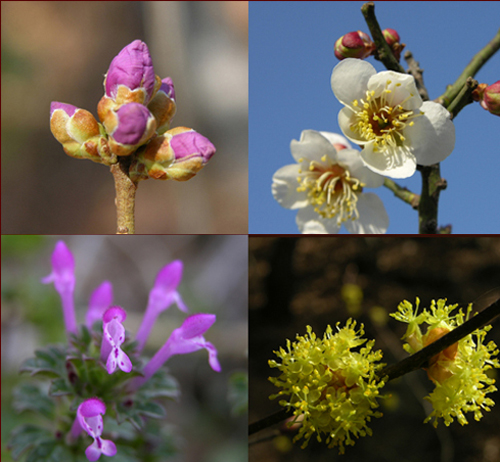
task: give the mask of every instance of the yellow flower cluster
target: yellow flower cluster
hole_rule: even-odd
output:
[[[433,421],[433,425],[437,426],[439,418],[443,418],[445,425],[449,425],[455,418],[463,425],[469,423],[463,413],[474,412],[475,421],[482,418],[482,410],[489,411],[495,401],[485,396],[489,393],[496,391],[495,380],[487,376],[485,372],[493,367],[499,368],[500,364],[495,357],[499,352],[494,341],[484,344],[485,336],[492,326],[486,326],[475,331],[444,350],[429,361],[428,376],[436,385],[434,391],[425,398],[433,404],[433,411],[423,422]],[[423,348],[465,322],[469,317],[473,305],[469,305],[465,316],[461,308],[455,315],[451,314],[459,305],[446,305],[446,298],[431,302],[430,310],[424,310],[418,315],[419,300],[417,297],[415,311],[409,301],[402,301],[397,312],[390,315],[398,320],[409,324],[407,330],[403,337],[408,343],[403,346],[407,352],[413,353]],[[424,323],[428,325],[426,333],[423,335],[419,325]]]
[[[301,426],[294,440],[305,439],[302,448],[306,447],[312,435],[317,432],[317,440],[322,441],[321,435],[325,434],[329,449],[338,445],[340,454],[345,452],[345,445],[354,445],[353,437],[358,438],[373,433],[367,425],[371,417],[381,417],[381,413],[372,409],[378,407],[379,389],[385,385],[375,373],[384,366],[380,363],[382,351],[372,351],[374,340],[366,342],[362,325],[356,331],[356,321],[349,319],[344,327],[340,328],[338,323],[335,334],[329,325],[322,339],[317,337],[307,325],[307,335],[297,337],[296,342],[287,341],[287,349],[281,348],[275,353],[281,361],[270,360],[269,365],[273,368],[278,368],[281,373],[279,377],[268,379],[281,390],[270,399],[288,397],[279,401],[279,405],[292,410],[295,417],[294,422],[300,422]],[[364,344],[358,351],[353,351]]]

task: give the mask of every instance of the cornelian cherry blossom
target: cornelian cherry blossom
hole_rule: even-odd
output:
[[[331,86],[336,97],[345,107],[340,112],[338,118],[339,125],[344,135],[354,143],[362,147],[361,158],[366,166],[374,172],[393,178],[406,178],[412,176],[416,169],[417,164],[427,166],[443,161],[453,151],[455,140],[455,130],[448,111],[438,103],[428,101],[424,102],[418,93],[413,76],[391,71],[377,72],[369,62],[348,58],[338,64],[333,70],[331,78]]]
[[[382,201],[374,193],[364,193],[364,187],[380,187],[383,183],[383,177],[371,171],[362,164],[359,151],[352,149],[350,143],[343,137],[334,133],[306,130],[302,132],[300,141],[292,140],[291,145],[291,152],[297,164],[287,165],[279,169],[273,176],[272,192],[274,197],[284,208],[299,209],[296,220],[299,230],[305,234],[334,234],[339,232],[342,223],[350,233],[367,234],[380,234],[386,232],[389,220]]]

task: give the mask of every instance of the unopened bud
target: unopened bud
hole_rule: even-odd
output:
[[[66,103],[51,102],[50,123],[51,130],[54,136],[62,145],[66,154],[72,157],[89,159],[99,163],[114,163],[113,155],[110,153],[106,137],[102,135],[98,123],[92,114],[88,111]]]
[[[477,88],[473,91],[472,96],[475,101],[480,101],[481,106],[486,110],[495,115],[500,116],[500,81],[498,81],[491,85],[483,84],[479,84]]]
[[[140,146],[145,143],[154,136],[156,128],[156,122],[154,117],[146,107],[138,103],[129,103],[123,105],[116,111],[110,111],[104,123],[104,127],[109,135],[109,145],[112,152],[118,156],[126,156],[132,154]]]
[[[363,59],[371,55],[375,48],[374,44],[368,35],[361,31],[354,31],[356,32],[351,32],[341,37],[336,41],[334,49],[335,51],[335,56],[340,60],[347,58],[356,58]]]
[[[396,59],[399,61],[402,50],[404,49],[405,45],[400,43],[400,37],[397,31],[393,29],[388,28],[383,30],[382,33],[386,41],[390,47]]]
[[[163,136],[159,136],[150,141],[147,145],[138,151],[130,168],[130,177],[135,181],[149,178],[166,180],[171,179],[179,181],[185,181],[193,177],[208,162],[215,152],[215,147],[208,139],[191,129],[184,127],[177,127],[166,132]]]
[[[156,131],[158,135],[161,135],[167,131],[170,127],[170,123],[176,113],[175,90],[171,77],[168,77],[163,80],[160,88],[148,105],[148,108],[154,116],[157,123],[157,127]]]

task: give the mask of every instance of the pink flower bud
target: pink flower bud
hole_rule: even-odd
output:
[[[169,76],[162,80],[162,85],[154,97],[148,105],[148,108],[155,117],[157,124],[157,134],[161,135],[167,131],[170,127],[170,123],[176,112],[175,92],[172,80]]]
[[[369,36],[365,33],[361,31],[354,31],[356,32],[351,32],[341,37],[336,41],[334,49],[335,51],[335,56],[340,60],[350,57],[351,58],[356,58],[363,59],[370,56],[375,47]]]
[[[111,159],[111,154],[105,137],[101,135],[99,125],[93,115],[88,111],[66,103],[51,102],[50,123],[51,130],[54,136],[63,146],[65,152],[70,156],[77,158],[86,158],[100,163],[105,162]]]
[[[110,136],[109,141],[109,145],[112,152],[118,156],[126,156],[131,154],[140,146],[145,143],[155,134],[156,126],[156,122],[154,117],[146,107],[138,103],[128,103],[123,105],[116,111],[109,111],[108,116],[104,122],[104,126],[107,132]]]
[[[493,84],[488,86],[487,84],[479,84],[477,88],[473,92],[473,97],[475,101],[480,101],[481,106],[486,110],[495,115],[500,116],[500,81],[498,81]]]
[[[118,104],[122,104],[130,102],[137,102],[143,104],[147,104],[152,97],[156,89],[157,84],[151,57],[147,45],[143,42],[139,40],[135,40],[120,51],[120,52],[112,61],[105,78],[105,90],[106,96],[112,99]]]
[[[400,43],[400,37],[397,31],[393,29],[388,28],[383,30],[382,33],[386,41],[390,47],[394,55],[399,62],[400,56],[403,49],[404,49],[405,45]]]
[[[136,181],[149,178],[160,179],[173,179],[179,181],[185,181],[191,178],[204,167],[216,151],[214,145],[205,137],[193,130],[185,127],[177,127],[168,131],[162,136],[157,137],[150,141],[146,147],[138,152],[130,168],[130,177]]]

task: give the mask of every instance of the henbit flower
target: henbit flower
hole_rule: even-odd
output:
[[[297,224],[301,233],[338,234],[342,223],[350,233],[386,233],[389,220],[382,201],[375,194],[362,192],[364,187],[380,187],[383,183],[383,177],[366,168],[360,158],[360,153],[352,149],[348,141],[341,136],[333,133],[306,130],[302,132],[300,141],[292,140],[291,145],[292,156],[298,163],[282,167],[273,175],[272,194],[279,204],[288,209],[299,209],[296,219]]]
[[[41,280],[41,283],[48,284],[53,282],[56,290],[60,295],[62,303],[65,326],[68,333],[77,333],[77,328],[73,297],[76,279],[74,273],[75,265],[74,258],[71,252],[63,241],[58,241],[52,254],[51,260],[52,264],[52,272]]]
[[[362,147],[361,157],[366,166],[376,173],[395,178],[406,178],[414,174],[417,164],[427,166],[443,161],[453,151],[455,140],[455,130],[448,111],[438,103],[428,101],[423,102],[417,90],[413,76],[389,71],[378,73],[369,62],[348,58],[339,63],[332,71],[331,84],[334,94],[345,107],[339,113],[338,120],[341,130],[348,139]]]
[[[294,441],[304,438],[302,448],[306,447],[312,435],[317,432],[317,440],[321,442],[324,433],[329,449],[338,446],[340,454],[345,452],[345,445],[354,445],[353,437],[371,435],[372,431],[367,425],[372,417],[380,417],[382,413],[372,410],[378,407],[377,399],[381,398],[378,390],[386,384],[378,378],[377,373],[384,365],[379,363],[382,357],[382,351],[372,351],[375,340],[366,341],[362,325],[356,331],[356,321],[349,319],[344,327],[340,328],[337,322],[337,333],[328,325],[322,339],[317,337],[310,326],[307,326],[307,334],[303,336],[298,335],[295,342],[286,341],[286,347],[274,352],[281,361],[269,360],[269,366],[280,370],[280,376],[268,378],[280,391],[274,395],[270,395],[270,399],[282,398],[279,402],[280,406],[293,411],[295,418],[293,422],[300,421],[301,425]]]
[[[365,33],[361,31],[355,31],[344,35],[335,42],[334,49],[335,55],[340,61],[348,57],[353,58],[364,59],[372,54],[375,48],[375,46],[370,37]]]
[[[143,148],[138,151],[128,173],[134,182],[150,178],[163,180],[172,179],[179,181],[185,181],[190,179],[204,167],[214,154],[216,150],[214,146],[206,137],[187,127],[176,127],[153,139]]]
[[[85,452],[87,459],[92,462],[98,460],[101,454],[108,456],[113,456],[118,452],[115,443],[110,440],[101,439],[103,428],[103,419],[101,414],[105,414],[106,408],[104,402],[97,398],[91,398],[82,402],[77,409],[77,415],[71,430],[71,434],[75,439],[81,432],[83,428],[95,441],[88,447]]]
[[[174,330],[167,341],[157,352],[143,369],[144,377],[139,377],[133,380],[131,387],[132,390],[136,390],[152,377],[157,370],[173,355],[186,354],[202,349],[206,349],[209,354],[209,363],[212,369],[217,372],[222,371],[217,356],[217,350],[213,344],[205,340],[203,335],[212,325],[216,319],[215,314],[195,314],[186,318],[181,327]]]
[[[89,159],[95,162],[102,163],[112,160],[112,156],[105,136],[100,133],[99,125],[93,115],[88,111],[69,104],[57,102],[52,102],[50,110],[50,125],[51,131],[56,139],[61,143],[66,154],[72,157]]]
[[[113,59],[106,74],[104,83],[106,96],[112,99],[118,104],[122,104],[132,102],[136,102],[142,104],[146,104],[150,101],[161,82],[156,78],[150,54],[147,45],[143,42],[139,40],[135,40],[121,50],[117,56]]]
[[[142,351],[152,328],[159,314],[170,307],[174,302],[182,312],[188,312],[188,308],[184,303],[177,289],[182,279],[183,267],[182,261],[176,260],[167,265],[160,270],[156,278],[154,285],[149,294],[148,303],[144,317],[136,336],[138,342],[137,351]]]
[[[112,284],[108,281],[104,281],[99,287],[95,289],[90,298],[88,310],[86,316],[86,325],[90,330],[95,322],[102,319],[104,312],[111,306],[113,298],[113,293]]]
[[[155,135],[156,126],[156,121],[153,115],[144,105],[134,102],[122,105],[115,111],[110,111],[103,124],[109,136],[109,145],[112,152],[118,156],[126,156],[132,154],[140,146],[144,144]]]
[[[125,340],[125,329],[122,324],[126,317],[126,311],[117,305],[108,309],[103,316],[103,335],[101,347],[101,360],[106,362],[106,367],[108,374],[112,374],[116,369],[117,365],[123,371],[129,373],[132,369],[132,364],[127,354],[122,351],[120,347]]]
[[[433,421],[433,425],[438,426],[438,419],[442,418],[447,426],[456,418],[462,426],[468,423],[464,413],[473,411],[475,420],[482,419],[482,410],[489,411],[495,401],[485,396],[497,390],[494,384],[495,380],[487,376],[486,371],[492,367],[500,368],[500,362],[494,357],[499,354],[495,342],[485,343],[485,336],[492,326],[485,326],[468,335],[430,359],[427,374],[435,385],[434,391],[424,398],[432,403],[433,411],[423,422]],[[466,316],[460,308],[457,314],[451,315],[458,305],[446,305],[446,299],[432,300],[430,310],[425,309],[417,315],[419,299],[417,298],[415,311],[409,301],[403,301],[398,308],[398,312],[391,314],[396,320],[410,324],[403,338],[409,343],[402,346],[411,354],[415,353],[465,322],[469,317],[473,305],[468,307]],[[421,332],[420,323],[428,326],[425,335]]]
[[[171,78],[168,77],[163,80],[160,88],[148,105],[148,108],[154,116],[157,123],[157,127],[156,131],[159,136],[166,132],[170,128],[170,124],[176,112],[175,89]]]

